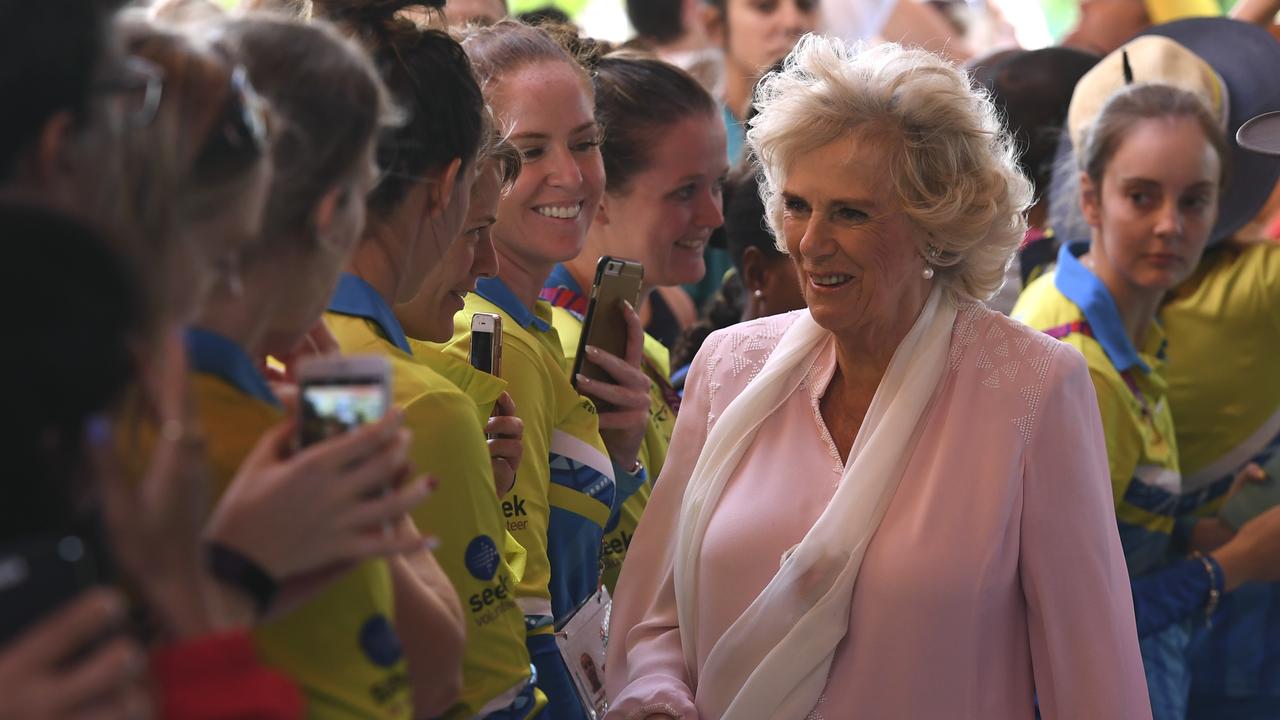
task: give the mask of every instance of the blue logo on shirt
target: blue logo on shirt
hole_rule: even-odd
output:
[[[499,563],[498,550],[493,540],[487,536],[481,535],[473,539],[466,548],[464,558],[465,567],[477,579],[484,582],[491,580],[495,576]]]
[[[402,658],[402,646],[389,620],[384,615],[378,614],[369,618],[362,626],[359,633],[359,644],[366,657],[377,666],[385,668],[395,665]]]

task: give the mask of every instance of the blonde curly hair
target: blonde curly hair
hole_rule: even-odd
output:
[[[800,155],[864,130],[893,140],[889,153],[893,191],[905,215],[929,237],[919,251],[935,269],[935,277],[955,296],[987,300],[1001,287],[1005,271],[1026,230],[1024,213],[1032,201],[1032,186],[1018,168],[1015,148],[986,92],[974,88],[962,69],[929,52],[887,43],[873,47],[849,46],[839,40],[810,34],[803,37],[786,59],[781,70],[768,74],[757,87],[754,104],[759,113],[749,122],[748,141],[762,168],[760,190],[770,228],[785,253],[781,236],[782,192],[787,168]]]

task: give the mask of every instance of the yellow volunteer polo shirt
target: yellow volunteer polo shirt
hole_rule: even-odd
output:
[[[507,385],[505,380],[476,369],[467,362],[443,352],[438,344],[420,341],[413,338],[407,338],[414,358],[451,382],[474,402],[477,418],[482,428],[486,425],[501,394],[506,391]],[[522,579],[527,555],[524,549],[506,529],[504,545],[508,563],[517,584]]]
[[[613,468],[600,436],[594,405],[569,384],[558,337],[550,322],[551,307],[542,301],[531,311],[499,279],[489,278],[478,281],[476,293],[468,294],[464,311],[456,316],[454,336],[443,350],[464,362],[470,358],[470,316],[478,311],[503,315],[503,377],[524,423],[524,453],[513,490],[501,502],[508,529],[527,552],[525,572],[517,592],[525,616],[528,648],[538,672],[538,685],[549,698],[549,717],[580,718],[582,711],[552,634],[554,627],[570,618],[575,609],[599,587],[600,538],[614,511],[615,489]]]
[[[652,492],[652,484],[659,476],[669,448],[676,417],[677,396],[670,384],[670,368],[669,351],[656,339],[646,334],[644,338],[644,369],[650,380],[650,399],[649,420],[639,454],[645,473],[643,481],[633,482],[625,474],[618,476],[618,494],[621,505],[616,524],[606,530],[601,549],[601,571],[603,583],[612,593],[632,538]],[[560,340],[565,364],[571,372],[580,340],[588,300],[575,280],[562,265],[557,265],[545,284],[542,297],[554,306],[552,320]]]
[[[1173,293],[1159,313],[1170,339],[1168,379],[1170,404],[1177,423],[1177,438],[1188,500],[1198,515],[1216,515],[1237,471],[1251,461],[1264,465],[1280,450],[1280,373],[1275,372],[1280,351],[1280,246],[1267,243],[1240,245],[1228,242],[1208,251],[1193,276]],[[1280,621],[1280,584],[1250,583],[1225,596],[1211,629],[1191,657],[1194,691],[1208,697],[1261,698],[1280,696],[1280,673],[1276,672],[1280,646],[1274,641]],[[1178,523],[1183,536],[1190,532],[1191,523]]]
[[[253,629],[255,643],[265,663],[279,669],[298,682],[307,699],[307,717],[319,719],[411,718],[411,697],[401,645],[393,626],[393,596],[390,577],[385,560],[366,561],[297,609]],[[221,496],[261,436],[285,416],[248,354],[230,340],[205,330],[191,329],[187,337],[200,420],[205,431],[215,494]]]
[[[530,659],[524,644],[523,618],[516,601],[516,582],[506,559],[506,542],[487,449],[473,402],[453,384],[414,357],[394,313],[370,285],[354,275],[343,274],[324,320],[346,354],[385,354],[391,363],[393,401],[405,414],[405,426],[414,433],[409,455],[416,470],[439,478],[439,489],[411,514],[421,530],[440,538],[435,556],[457,592],[467,623],[467,644],[464,658],[462,699],[447,714],[447,718],[467,718],[515,709],[513,704],[527,710],[511,717],[526,717],[536,701],[530,681]]]
[[[1076,259],[1087,249],[1082,242],[1061,247],[1056,269],[1030,283],[1015,306],[1012,317],[1074,346],[1086,360],[1097,395],[1106,441],[1119,532],[1131,576],[1140,576],[1164,564],[1181,497],[1181,479],[1173,421],[1163,375],[1164,335],[1158,323],[1152,323],[1141,350],[1134,348],[1125,331],[1111,295],[1103,283]]]
[[[1266,461],[1280,446],[1280,373],[1266,371],[1280,359],[1280,246],[1262,243],[1244,246],[1229,244],[1210,250],[1193,276],[1172,294],[1159,313],[1170,341],[1168,373],[1169,399],[1177,424],[1178,443],[1186,490],[1199,496],[1199,506],[1213,513],[1236,472],[1250,461]]]

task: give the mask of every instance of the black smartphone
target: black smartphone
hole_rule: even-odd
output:
[[[502,316],[494,313],[478,312],[472,315],[471,329],[470,363],[475,368],[492,375],[501,377],[502,339]]]
[[[637,261],[603,255],[598,261],[588,306],[575,358],[572,377],[576,388],[578,373],[592,379],[613,382],[613,377],[586,358],[586,345],[592,345],[621,358],[626,352],[627,328],[622,314],[624,301],[629,302],[633,308],[637,306],[643,279],[643,265]],[[604,403],[596,403],[604,409]]]
[[[98,575],[91,555],[80,536],[65,535],[56,537],[36,538],[12,542],[0,547],[0,647],[5,645],[43,618],[97,583]]]

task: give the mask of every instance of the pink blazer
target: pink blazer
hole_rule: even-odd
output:
[[[1105,448],[1096,400],[1084,360],[1075,350],[972,302],[958,311],[947,372],[920,425],[919,438],[900,485],[869,547],[853,593],[849,631],[837,649],[825,692],[809,718],[1032,718],[1037,699],[1044,719],[1139,720],[1150,716],[1128,577],[1115,525]],[[752,380],[794,318],[795,313],[738,325],[710,336],[694,363],[666,464],[630,548],[614,601],[606,673],[612,720],[659,714],[698,719],[697,674],[713,644],[775,574],[782,554],[801,540],[833,494],[843,468],[817,405],[836,367],[834,350],[818,353],[800,390],[766,421],[725,490],[707,530],[701,554],[695,667],[687,667],[677,622],[671,558],[683,492],[710,427],[731,400]]]

